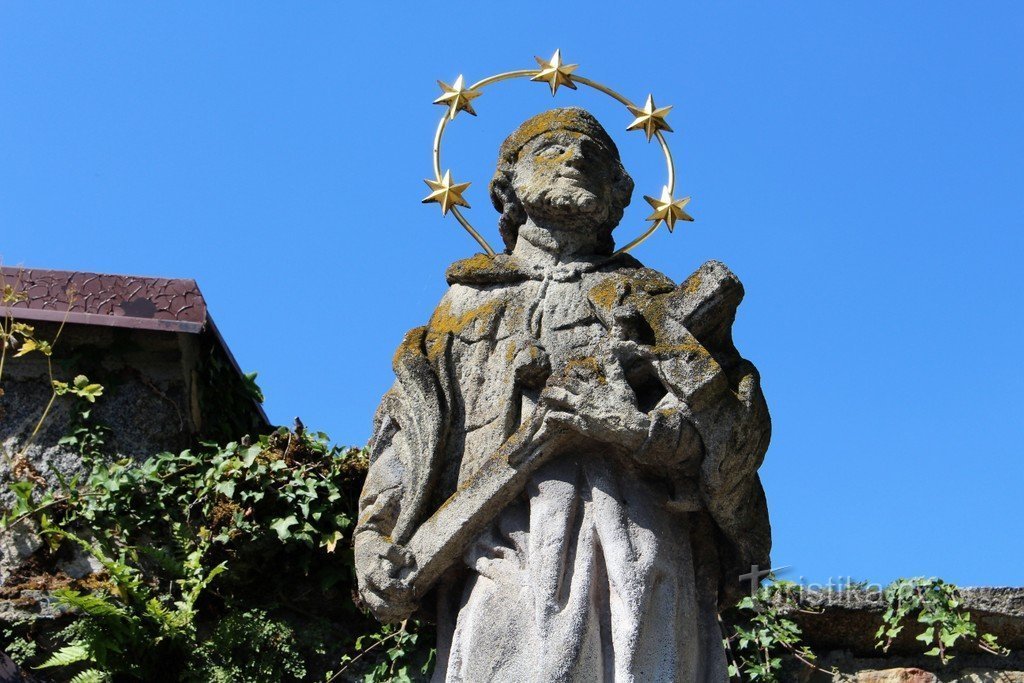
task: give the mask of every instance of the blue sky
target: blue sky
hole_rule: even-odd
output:
[[[963,584],[1024,584],[1022,365],[1022,185],[1024,181],[1024,9],[1012,2],[674,3],[633,8],[621,3],[242,3],[0,3],[0,257],[9,265],[195,278],[241,366],[259,371],[271,419],[288,424],[295,415],[343,443],[366,440],[373,409],[391,381],[390,358],[405,329],[422,324],[443,292],[445,265],[476,250],[453,220],[422,204],[436,118],[436,82],[529,67],[558,48],[580,71],[640,101],[651,91],[658,104],[672,104],[670,140],[696,222],[650,240],[634,254],[679,281],[710,257],[725,261],[747,285],[735,332],[738,347],[760,368],[774,421],[774,439],[762,472],[772,514],[776,564],[792,565],[786,577],[821,582],[840,576],[882,581],[906,575],[938,575]],[[636,234],[646,214],[641,194],[658,194],[664,174],[657,151],[638,134],[624,132],[630,116],[594,92],[561,90],[554,101],[542,85],[523,81],[495,86],[474,102],[479,118],[459,116],[446,139],[446,165],[470,186],[471,219],[498,243],[486,190],[500,140],[521,120],[552,105],[580,104],[596,113],[615,137],[638,187],[619,233],[620,242]]]

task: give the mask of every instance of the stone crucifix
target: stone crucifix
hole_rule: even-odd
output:
[[[503,144],[490,190],[507,253],[458,261],[447,270],[449,288],[426,326],[410,330],[394,358],[396,381],[378,409],[354,544],[360,597],[380,620],[394,623],[422,611],[438,621],[437,681],[726,681],[726,660],[716,614],[744,588],[738,578],[753,564],[768,566],[770,527],[758,470],[768,445],[771,427],[757,372],[732,344],[731,327],[744,290],[722,264],[709,261],[680,285],[626,255],[614,256],[613,232],[630,200],[633,184],[610,137],[594,117],[579,108],[551,110],[525,121]]]

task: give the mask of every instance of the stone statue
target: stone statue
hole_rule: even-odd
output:
[[[733,348],[731,326],[744,291],[724,265],[709,261],[680,286],[627,255],[614,256],[612,235],[634,188],[612,140],[595,118],[579,108],[555,109],[526,121],[503,143],[490,191],[507,253],[458,261],[447,270],[448,290],[426,326],[410,331],[395,355],[396,384],[384,397],[375,419],[370,469],[360,503],[355,549],[360,595],[378,618],[395,623],[422,609],[439,624],[436,681],[726,681],[726,660],[717,618],[718,606],[737,597],[752,563],[767,567],[771,533],[758,469],[769,443],[770,424],[756,369]],[[416,551],[437,534],[445,537],[441,551]],[[416,578],[429,561],[437,577],[428,587]]]

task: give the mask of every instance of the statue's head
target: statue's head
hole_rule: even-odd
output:
[[[580,108],[563,108],[551,110],[530,118],[508,137],[501,146],[496,173],[490,184],[490,196],[495,208],[500,212],[499,229],[508,253],[515,247],[520,227],[531,217],[536,224],[568,231],[590,231],[597,239],[595,253],[610,254],[615,249],[611,234],[629,203],[634,184],[622,165],[617,148],[605,130],[591,114]]]

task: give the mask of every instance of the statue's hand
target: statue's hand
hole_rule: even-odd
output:
[[[408,548],[391,542],[376,532],[367,530],[356,535],[354,549],[360,597],[377,619],[384,623],[397,623],[409,618],[419,606],[410,584],[405,578],[415,566],[415,560]]]
[[[564,426],[592,439],[620,447],[632,452],[637,451],[647,439],[650,422],[649,417],[638,409],[635,393],[629,385],[619,363],[589,357],[568,362],[565,372],[550,379],[540,396],[540,408],[545,411],[545,422]]]

